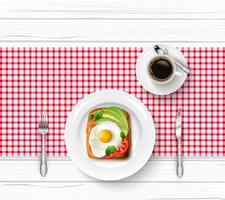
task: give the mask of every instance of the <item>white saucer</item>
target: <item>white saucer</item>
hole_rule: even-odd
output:
[[[179,72],[183,75],[179,76],[175,76],[170,82],[165,84],[161,84],[153,83],[150,79],[148,74],[143,70],[146,65],[148,65],[148,59],[153,55],[151,54],[156,54],[155,50],[154,50],[153,46],[150,48],[146,48],[138,58],[136,65],[136,72],[137,78],[139,82],[145,90],[149,91],[151,93],[158,95],[167,95],[172,93],[176,91],[182,86],[186,79],[187,75],[184,71],[177,66],[176,68],[177,72]],[[175,47],[173,47],[168,45],[164,45],[160,44],[161,47],[165,47],[168,51],[168,56],[176,60],[182,64],[187,66],[187,63],[185,58],[181,52]]]

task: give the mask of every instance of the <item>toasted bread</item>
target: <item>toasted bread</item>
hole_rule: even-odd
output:
[[[128,149],[126,146],[126,150],[123,152],[119,151],[119,149],[116,149],[116,151],[110,155],[106,155],[106,156],[100,158],[95,156],[92,151],[91,146],[89,142],[90,133],[92,129],[95,125],[95,123],[96,119],[94,118],[90,120],[88,120],[86,130],[86,143],[87,153],[90,158],[95,159],[121,159],[125,158],[129,156],[129,154],[131,143],[131,135],[130,124],[130,120],[129,113],[124,110],[123,110],[126,116],[128,124],[128,133],[125,138],[124,138],[119,146],[122,145],[128,145]],[[95,116],[96,112],[104,108],[99,108],[92,110],[88,115],[88,119],[90,119],[90,116],[93,115]]]

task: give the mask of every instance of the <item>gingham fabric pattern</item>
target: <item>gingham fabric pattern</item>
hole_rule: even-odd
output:
[[[181,106],[183,111],[183,154],[187,156],[225,156],[225,150],[225,69],[225,48],[180,48],[188,62],[191,72],[185,83],[177,92],[167,96],[155,96],[145,91],[137,81],[135,73],[135,66],[137,58],[142,51],[142,48],[102,48],[73,48],[0,48],[0,110],[0,156],[37,156],[40,152],[40,137],[37,131],[37,123],[39,112],[43,108],[47,109],[49,117],[49,133],[47,137],[47,151],[50,156],[67,156],[63,133],[67,115],[75,104],[85,96],[97,90],[113,88],[125,91],[134,95],[143,102],[152,114],[157,127],[157,139],[154,151],[154,156],[176,156],[177,144],[174,129],[177,109]]]

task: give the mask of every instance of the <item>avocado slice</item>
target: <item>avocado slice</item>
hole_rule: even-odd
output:
[[[112,107],[107,108],[116,112],[121,116],[122,120],[126,126],[128,130],[128,123],[126,115],[124,111],[120,108],[115,106],[110,106]]]
[[[104,110],[102,117],[107,118],[109,118],[119,123],[124,124],[123,118],[116,112],[112,110],[106,109],[108,110]]]

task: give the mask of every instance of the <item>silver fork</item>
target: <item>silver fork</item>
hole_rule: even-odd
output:
[[[38,130],[39,134],[41,134],[42,141],[41,148],[41,157],[40,168],[40,172],[43,177],[46,176],[48,170],[47,167],[47,158],[46,154],[45,139],[45,135],[47,134],[48,130],[48,122],[47,113],[46,111],[42,111],[40,114],[40,116],[38,122]]]

